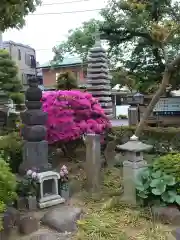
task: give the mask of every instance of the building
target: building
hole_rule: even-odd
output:
[[[42,70],[39,63],[40,62],[36,62],[36,75],[39,81],[39,85],[43,85],[43,77]]]
[[[27,45],[19,44],[21,43],[16,43],[12,41],[7,41],[3,42],[3,48],[8,50],[12,59],[13,60],[15,61],[18,67],[19,71],[19,78],[26,89],[28,82],[28,78],[34,76],[36,76],[36,54],[35,49],[34,49]]]
[[[64,61],[56,61],[56,63],[51,64],[51,62],[46,63],[40,66],[40,67],[42,70],[43,80],[43,84],[45,88],[53,88],[56,84],[57,75],[64,72],[68,71],[72,71],[75,75],[80,86],[84,85],[86,82],[86,67],[85,67],[80,59],[76,57],[66,57],[62,60]]]

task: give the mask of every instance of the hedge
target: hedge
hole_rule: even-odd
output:
[[[167,128],[157,127],[145,127],[140,137],[141,141],[152,145],[153,147],[152,151],[154,152],[161,153],[178,152],[180,149],[180,128],[175,128],[171,127]],[[117,142],[117,144],[121,144],[127,142],[132,135],[134,134],[136,127],[122,126],[120,127],[113,127],[111,132],[109,135],[110,138],[115,137]]]

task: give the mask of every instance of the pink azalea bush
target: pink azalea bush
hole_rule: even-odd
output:
[[[101,134],[105,133],[108,128],[112,127],[104,112],[97,100],[90,94],[86,92],[81,92],[77,90],[65,91],[60,90],[58,91],[54,91],[44,92],[42,97],[43,107],[43,111],[48,112],[47,129],[47,139],[50,145],[60,141],[65,143],[71,141],[81,138],[83,134],[90,133],[94,133]]]

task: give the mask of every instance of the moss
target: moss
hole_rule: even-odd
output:
[[[77,201],[84,209],[86,213],[83,219],[78,221],[78,233],[74,237],[75,240],[119,240],[135,240],[139,239],[148,240],[160,240],[170,239],[168,238],[171,234],[171,229],[167,226],[158,223],[154,223],[150,208],[144,209],[134,206],[125,204],[121,202],[121,192],[122,180],[119,169],[114,168],[105,170],[104,175],[104,180],[101,192],[96,195],[91,196],[83,191],[78,197]]]

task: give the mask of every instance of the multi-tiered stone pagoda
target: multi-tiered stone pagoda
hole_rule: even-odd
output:
[[[113,118],[113,111],[111,93],[111,88],[110,83],[111,77],[109,73],[108,65],[108,61],[107,57],[106,52],[102,46],[101,44],[100,37],[99,39],[97,38],[94,46],[89,52],[88,60],[87,77],[87,89],[92,95],[98,99],[108,118]]]

